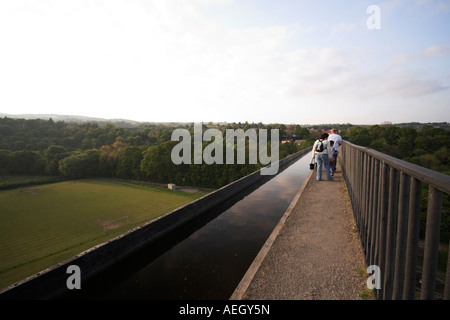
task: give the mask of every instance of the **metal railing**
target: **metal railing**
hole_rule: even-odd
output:
[[[369,148],[359,146],[345,141],[340,150],[339,159],[351,201],[358,230],[367,265],[378,265],[381,275],[381,289],[374,289],[376,299],[420,299],[424,300],[439,299],[450,300],[450,254],[448,254],[446,272],[443,279],[437,276],[437,270],[440,241],[440,229],[443,199],[443,194],[450,194],[450,176],[395,158]],[[422,189],[428,188],[428,194],[425,229],[421,229],[426,235],[420,240],[420,236]],[[443,283],[444,290],[436,294],[436,282]],[[419,265],[419,256],[422,256],[423,247],[423,263]]]

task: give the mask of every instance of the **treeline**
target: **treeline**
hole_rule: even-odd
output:
[[[12,150],[16,151],[21,150],[43,151],[53,145],[63,147],[69,151],[77,150],[98,149],[105,145],[111,145],[120,137],[123,142],[133,146],[139,146],[156,144],[170,140],[171,131],[171,127],[157,124],[148,124],[138,127],[121,127],[106,123],[101,124],[93,122],[81,123],[37,119],[28,120],[22,119],[5,118],[0,118],[0,149]]]
[[[49,120],[32,120],[0,118],[0,175],[24,174],[31,175],[48,175],[72,178],[93,177],[112,177],[166,183],[171,182],[176,184],[217,188],[227,184],[260,168],[261,164],[247,164],[220,165],[216,164],[176,165],[171,161],[171,151],[178,141],[171,141],[172,132],[177,128],[189,129],[193,138],[193,124],[177,126],[154,124],[146,124],[136,127],[120,127],[110,124],[84,123],[80,124]],[[278,129],[280,133],[280,140],[286,139],[290,132],[294,132],[296,128],[291,128],[278,124],[265,125],[245,122],[224,125],[204,124],[202,129],[215,128],[225,133],[226,129],[268,129]],[[296,152],[302,147],[292,139],[285,143],[280,143],[280,158]],[[209,143],[205,142],[204,147]]]
[[[426,125],[413,127],[390,125],[374,125],[365,127],[359,126],[354,126],[344,131],[343,138],[349,141],[359,145],[368,147],[395,157],[443,173],[450,174],[450,163],[449,159],[450,153],[450,131],[448,127],[435,127],[430,125]]]
[[[371,148],[384,153],[427,168],[447,174],[450,174],[450,163],[449,159],[450,143],[450,128],[445,124],[438,127],[437,126],[427,125],[409,127],[392,125],[354,126],[343,131],[343,138],[353,143]],[[448,243],[450,236],[450,195],[444,193],[443,200],[440,239],[442,243]],[[428,188],[425,184],[422,189],[421,224],[421,237],[424,237],[424,233],[427,213],[428,193]],[[446,264],[447,255],[440,257],[443,260],[439,262],[442,266]]]

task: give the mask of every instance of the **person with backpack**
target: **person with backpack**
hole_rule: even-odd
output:
[[[330,144],[327,140],[328,136],[328,133],[323,133],[318,140],[315,141],[312,151],[313,155],[317,164],[317,172],[316,179],[320,181],[322,177],[322,166],[324,166],[327,180],[331,181],[332,179],[330,169],[330,159],[334,159]]]

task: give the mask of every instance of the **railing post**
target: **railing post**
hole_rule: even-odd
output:
[[[399,201],[396,244],[395,266],[394,277],[393,299],[397,300],[402,299],[403,295],[404,282],[406,253],[406,246],[408,223],[409,188],[409,176],[402,172],[400,177]]]
[[[447,261],[446,280],[444,294],[444,300],[450,300],[450,240],[449,242],[449,247],[448,245],[449,250],[447,260]]]
[[[383,181],[382,170],[382,166],[383,164],[381,160],[377,160],[377,205],[376,226],[376,241],[375,254],[377,258],[377,262],[379,266],[380,264],[380,252],[379,252],[381,228],[381,221],[382,201],[381,203],[382,198],[381,194],[382,194]]]
[[[379,238],[379,250],[378,248],[379,256],[379,265],[381,272],[381,283],[384,283],[385,276],[386,254],[386,243],[387,231],[388,209],[389,187],[389,167],[383,162],[381,169],[381,185],[380,198],[381,196],[380,205],[380,221],[379,223],[380,227]],[[378,290],[378,299],[383,299],[384,295],[384,287],[382,290]]]
[[[378,265],[378,258],[376,250],[378,241],[378,203],[379,197],[378,193],[379,189],[379,161],[374,158],[373,163],[373,186],[372,217],[372,221],[371,252],[372,260],[371,264]]]
[[[430,300],[434,299],[435,282],[437,265],[439,250],[440,226],[442,203],[442,192],[430,185],[429,187],[428,204],[425,239],[424,250],[424,260],[422,277],[421,298],[423,300]]]
[[[358,234],[361,235],[360,230],[360,213],[361,209],[360,205],[361,199],[361,178],[360,179],[356,179],[357,176],[361,177],[362,174],[362,162],[361,155],[359,150],[355,150],[355,170],[356,171],[354,183],[355,183],[354,193],[355,199],[354,198],[355,208],[355,215],[356,223],[358,230]]]
[[[379,161],[373,157],[372,173],[373,177],[372,184],[372,196],[371,219],[371,231],[370,244],[371,242],[370,251],[370,265],[375,265],[379,266],[378,245],[379,247],[379,222],[378,224],[379,216],[379,195],[378,197],[380,186],[380,165]],[[375,298],[379,298],[379,290],[375,288],[374,294]]]
[[[369,157],[369,168],[368,175],[367,194],[367,198],[366,221],[366,228],[367,232],[366,239],[367,262],[368,266],[373,264],[372,255],[372,228],[373,206],[373,201],[374,171],[374,167],[373,163],[374,161],[373,157]]]
[[[419,240],[420,222],[420,214],[422,190],[422,184],[420,180],[411,177],[409,213],[408,222],[407,250],[406,248],[406,263],[405,278],[403,298],[405,300],[415,300],[415,293],[417,273],[417,261]]]
[[[364,180],[363,185],[364,189],[363,216],[363,244],[366,260],[366,262],[369,262],[368,257],[368,217],[370,202],[369,204],[370,181],[371,180],[370,173],[370,158],[368,154],[364,153],[364,159],[365,164],[364,175]]]
[[[386,257],[384,287],[384,299],[388,300],[392,300],[393,279],[394,265],[395,241],[396,223],[397,214],[398,194],[398,171],[391,167],[390,172],[389,194],[388,211],[387,232],[386,247]]]

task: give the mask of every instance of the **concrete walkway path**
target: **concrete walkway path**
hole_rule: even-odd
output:
[[[355,229],[355,223],[350,202],[342,174],[340,170],[335,173],[333,181],[316,181],[316,173],[314,169],[308,177],[301,189],[265,244],[230,299],[235,300],[245,299],[254,300],[354,300],[363,299],[360,294],[367,292],[366,279],[366,267],[358,235]]]

